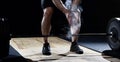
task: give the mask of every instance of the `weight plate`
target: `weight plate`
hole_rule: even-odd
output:
[[[108,23],[107,32],[109,34],[113,34],[109,36],[108,37],[108,42],[112,50],[120,50],[120,20],[116,18],[111,19]]]

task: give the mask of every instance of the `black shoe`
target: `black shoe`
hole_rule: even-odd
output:
[[[72,44],[70,48],[70,52],[74,52],[78,54],[83,54],[83,50],[79,48],[78,44],[76,43],[78,42],[72,42]]]
[[[50,47],[49,43],[44,43],[43,45],[42,54],[45,55],[51,55],[50,48]]]

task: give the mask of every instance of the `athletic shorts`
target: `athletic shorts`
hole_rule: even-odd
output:
[[[41,0],[41,6],[43,9],[49,7],[55,7],[54,2],[53,4],[52,0]]]

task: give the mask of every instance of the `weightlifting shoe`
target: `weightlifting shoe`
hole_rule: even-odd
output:
[[[76,43],[78,42],[72,42],[70,49],[70,52],[75,52],[77,54],[83,54],[83,50],[79,48],[78,44]]]
[[[51,55],[50,48],[50,47],[49,43],[44,43],[43,45],[42,54],[45,55]]]

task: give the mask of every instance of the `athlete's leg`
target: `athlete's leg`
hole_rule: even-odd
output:
[[[81,23],[80,14],[81,14],[79,10],[75,11],[71,11],[71,16],[70,25],[70,29],[72,36],[72,41],[70,51],[75,52],[79,54],[82,54],[83,52],[83,50],[79,48],[78,43],[77,45],[78,36],[76,35],[78,35],[80,31]]]
[[[47,35],[51,34],[50,33],[51,27],[51,19],[53,12],[53,8],[51,7],[47,7],[43,9],[44,15],[43,13],[43,18],[41,23],[41,27],[42,35],[46,37],[43,38],[44,43],[42,53],[45,55],[51,55],[50,49],[50,45],[49,44]]]
[[[43,18],[41,24],[42,35],[45,36],[44,39],[45,43],[49,43],[48,42],[47,38],[49,38],[46,36],[50,34],[51,26],[51,19],[53,12],[53,8],[52,7],[48,7],[43,10],[44,11]]]

